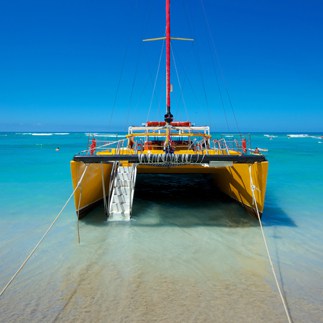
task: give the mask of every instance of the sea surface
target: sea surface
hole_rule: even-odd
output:
[[[132,219],[129,223],[107,222],[100,206],[78,224],[72,200],[34,254],[0,298],[0,322],[287,322],[286,314],[276,287],[257,219],[251,217],[238,205],[210,189],[210,183],[203,177],[138,176]],[[288,137],[286,133],[264,134],[257,133],[252,136],[253,147],[268,149],[269,169],[265,209],[262,220],[265,234],[275,270],[293,322],[323,322],[323,140],[320,134],[306,134]],[[0,133],[0,291],[4,287],[23,262],[61,210],[72,192],[69,163],[74,154],[86,148],[87,140],[86,133]],[[80,244],[77,238],[79,226]]]

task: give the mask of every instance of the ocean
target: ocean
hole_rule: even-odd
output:
[[[250,216],[237,204],[209,190],[209,181],[197,176],[183,177],[162,176],[157,180],[147,176],[138,176],[132,220],[126,223],[107,222],[101,205],[79,224],[80,244],[77,239],[78,225],[73,202],[69,203],[52,229],[19,274],[0,298],[0,322],[288,322],[276,287],[257,219]],[[323,189],[323,140],[319,134],[305,134],[288,137],[286,133],[264,134],[253,134],[253,146],[268,149],[269,170],[265,208],[262,221],[274,267],[293,322],[323,322],[323,207],[322,203]],[[4,287],[43,235],[72,193],[69,164],[74,154],[86,148],[87,138],[85,133],[0,133],[0,290]]]

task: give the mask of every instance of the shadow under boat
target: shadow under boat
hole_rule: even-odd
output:
[[[137,179],[132,214],[130,222],[109,222],[104,214],[103,203],[90,212],[87,216],[81,219],[82,223],[97,226],[104,226],[111,223],[123,225],[142,226],[156,227],[161,226],[177,226],[182,227],[205,226],[214,226],[232,228],[255,227],[259,226],[258,218],[252,217],[244,207],[217,189],[211,177],[207,174],[138,174]],[[296,225],[292,219],[280,208],[271,202],[270,192],[267,192],[268,207],[266,204],[262,219],[263,226],[286,226],[295,227]]]

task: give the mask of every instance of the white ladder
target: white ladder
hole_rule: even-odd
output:
[[[134,194],[136,178],[137,170],[137,166],[138,165],[134,164],[129,166],[119,166],[117,169],[116,176],[113,184],[113,188],[110,200],[109,207],[109,221],[129,221],[130,219],[132,209]]]

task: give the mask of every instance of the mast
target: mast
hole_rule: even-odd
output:
[[[173,115],[171,114],[170,107],[170,91],[171,87],[170,80],[170,44],[171,40],[170,29],[170,0],[166,0],[166,38],[165,36],[166,42],[166,107],[165,122],[168,124],[173,121]]]
[[[166,0],[166,35],[163,37],[161,37],[145,39],[142,41],[152,41],[165,40],[166,42],[166,114],[164,115],[164,119],[166,123],[166,125],[170,125],[170,124],[173,120],[173,116],[171,112],[170,101],[171,84],[170,81],[170,62],[171,40],[192,41],[194,40],[190,38],[175,37],[171,37],[170,24],[170,0]]]

